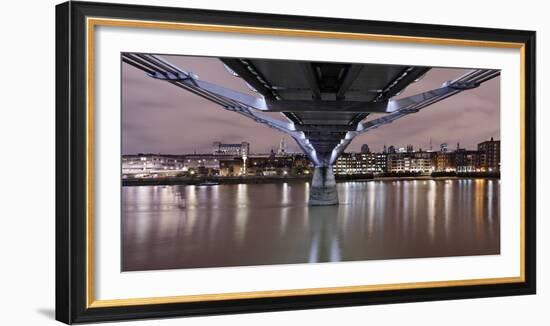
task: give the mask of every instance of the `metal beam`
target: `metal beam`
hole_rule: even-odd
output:
[[[352,101],[339,100],[341,101],[303,100],[268,100],[265,102],[266,108],[261,110],[272,112],[326,112],[359,113],[385,113],[387,108],[388,101],[382,102]]]
[[[317,78],[317,75],[312,66],[310,62],[304,62],[300,64],[302,68],[307,81],[312,91],[312,99],[316,100],[320,100],[321,98],[321,92]]]
[[[346,93],[351,86],[354,81],[356,80],[363,68],[363,66],[361,65],[353,64],[347,69],[346,73],[341,82],[338,90],[336,94],[336,99],[339,100],[344,99]]]
[[[315,125],[322,125],[328,123],[338,125],[338,124],[343,125],[347,125],[349,121],[349,119],[341,119],[335,120],[337,119],[331,119],[330,122],[327,122],[327,120],[321,119],[313,119],[315,118],[309,119],[304,119],[306,118],[302,119],[303,123],[303,124],[308,125],[310,124]]]
[[[306,132],[325,132],[323,131],[332,132],[341,132],[356,131],[357,127],[357,125],[353,126],[347,125],[295,125],[296,130]]]
[[[380,101],[387,100],[403,91],[404,88],[414,81],[417,80],[426,74],[431,68],[425,67],[409,67],[405,68],[399,76],[387,85],[377,97],[374,101]]]
[[[259,75],[259,72],[253,67],[251,63],[242,59],[226,58],[219,59],[228,67],[232,70],[244,80],[248,82],[250,86],[257,90],[260,94],[269,99],[276,99],[277,94],[267,82],[263,76]],[[262,83],[259,78],[261,78],[264,82]]]

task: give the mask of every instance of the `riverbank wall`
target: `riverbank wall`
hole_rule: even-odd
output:
[[[184,185],[226,184],[253,184],[307,182],[311,182],[311,175],[304,175],[300,176],[258,176],[236,177],[205,176],[203,177],[175,177],[142,179],[122,179],[122,186]],[[500,173],[488,173],[484,172],[462,173],[458,174],[449,172],[443,173],[434,173],[431,175],[409,174],[401,173],[389,173],[377,175],[368,174],[362,175],[342,175],[336,176],[336,182],[346,182],[353,181],[357,182],[378,180],[381,181],[406,180],[431,180],[454,179],[488,178],[493,179],[500,179]]]

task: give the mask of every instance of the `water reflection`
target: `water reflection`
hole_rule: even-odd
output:
[[[498,254],[500,246],[500,182],[496,180],[418,180],[351,182],[338,184],[341,204],[337,206],[308,207],[309,183],[299,183],[197,186],[164,186],[124,187],[122,191],[122,207],[123,271],[139,270],[298,263],[443,256]]]

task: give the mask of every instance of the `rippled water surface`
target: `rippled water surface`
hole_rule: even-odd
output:
[[[309,183],[217,185],[213,186],[154,186],[122,187],[122,269],[126,271],[164,269],[346,261],[422,257],[499,254],[500,244],[500,207],[499,203],[500,181],[480,179],[460,179],[456,180],[417,180],[350,182],[338,184],[340,202],[339,206],[311,207],[307,205]]]

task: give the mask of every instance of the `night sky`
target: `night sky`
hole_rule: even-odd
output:
[[[299,148],[289,136],[223,108],[171,84],[148,77],[143,71],[122,63],[122,154],[153,153],[171,154],[198,153],[210,153],[214,140],[229,143],[251,142],[251,153],[267,153],[272,149],[276,150],[282,137],[287,141],[287,151],[300,152]],[[450,149],[454,149],[459,141],[461,148],[476,149],[478,143],[493,137],[500,140],[500,76],[472,90],[465,91],[387,125],[356,137],[346,151],[359,151],[362,144],[368,144],[372,151],[380,151],[384,145],[393,145],[397,148],[412,144],[416,148],[429,149],[430,137],[435,151],[443,141],[448,143]],[[253,94],[245,85],[243,80],[229,74],[218,59],[212,58],[181,56],[162,56],[167,60],[187,71],[192,71],[201,79],[243,92]],[[399,97],[404,97],[440,87],[442,83],[464,74],[468,70],[441,68],[434,68],[420,81],[409,86]],[[282,119],[281,113],[269,113]],[[369,119],[383,116],[372,114]]]

